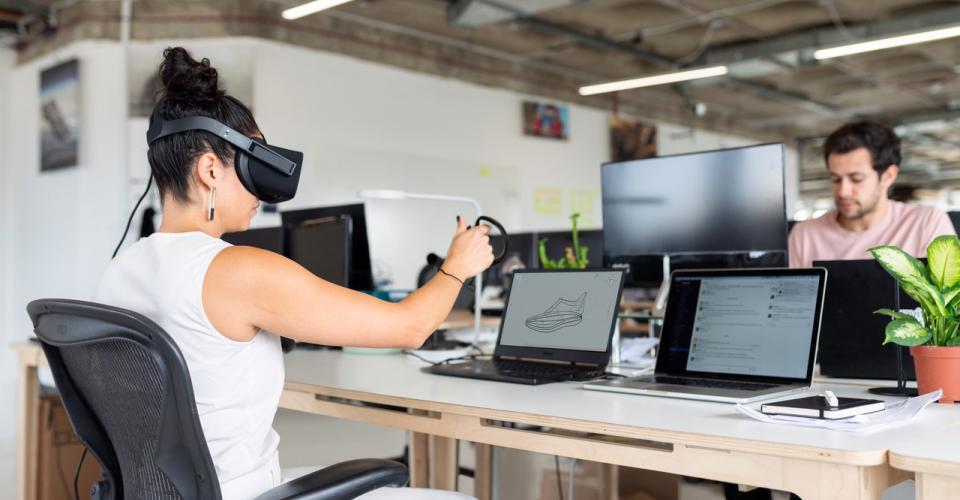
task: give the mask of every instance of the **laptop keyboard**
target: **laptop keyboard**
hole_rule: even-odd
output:
[[[552,378],[560,380],[586,380],[596,378],[603,375],[605,371],[598,369],[592,369],[578,368],[561,365],[556,365],[509,360],[497,360],[493,362],[500,374],[524,378],[538,379],[539,378]]]
[[[714,388],[755,391],[778,387],[774,384],[731,381],[724,380],[704,379],[689,378],[668,376],[656,376],[654,380],[657,383]]]

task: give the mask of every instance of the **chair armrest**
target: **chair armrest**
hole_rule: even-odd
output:
[[[272,489],[258,496],[256,500],[349,500],[368,492],[383,487],[403,487],[409,482],[408,468],[397,462],[381,459],[359,459],[339,463],[301,477]]]

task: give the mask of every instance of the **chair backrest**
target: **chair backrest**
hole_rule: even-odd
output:
[[[221,499],[219,484],[199,420],[188,368],[178,348],[160,326],[142,315],[126,310],[94,303],[61,299],[43,299],[31,302],[27,309],[49,364],[69,418],[78,437],[101,464],[114,499]]]

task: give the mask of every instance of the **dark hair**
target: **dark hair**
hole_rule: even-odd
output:
[[[826,162],[831,154],[844,154],[860,148],[865,148],[870,152],[873,168],[879,174],[883,174],[890,165],[899,165],[901,161],[900,140],[893,130],[879,123],[866,121],[860,121],[843,125],[828,136],[823,145],[824,157]]]
[[[158,93],[151,120],[157,119],[170,120],[193,116],[203,116],[212,118],[246,135],[251,135],[260,131],[250,110],[238,100],[228,95],[218,87],[218,74],[207,58],[197,61],[182,47],[166,48],[158,71],[163,88]],[[192,168],[197,157],[207,152],[212,152],[226,165],[232,165],[235,154],[234,147],[219,137],[204,131],[188,131],[159,138],[151,144],[148,151],[148,160],[162,199],[167,191],[178,201],[189,202],[189,186]]]

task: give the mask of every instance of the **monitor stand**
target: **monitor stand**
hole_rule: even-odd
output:
[[[905,372],[903,366],[903,357],[902,353],[903,347],[895,344],[896,349],[897,377],[897,387],[876,387],[868,389],[870,393],[879,395],[905,397],[913,397],[918,395],[918,390],[914,388],[907,388]],[[894,310],[900,312],[900,294],[899,283],[895,282],[895,298],[894,302],[895,306]]]
[[[897,387],[876,387],[868,389],[869,393],[880,395],[906,397],[913,397],[918,395],[918,390],[914,388],[907,388],[905,373],[903,368],[902,353],[903,347],[896,345],[897,371]]]

